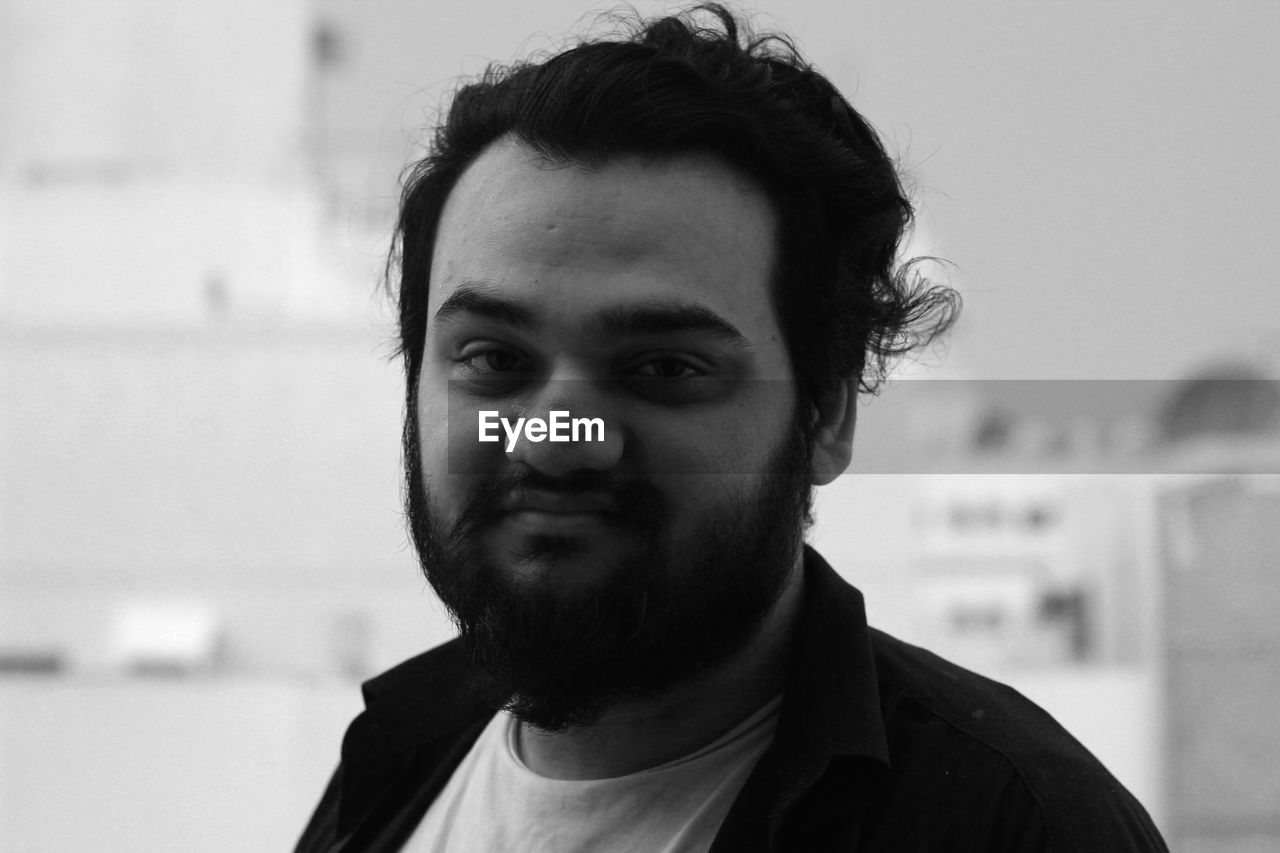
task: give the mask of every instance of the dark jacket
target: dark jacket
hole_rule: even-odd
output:
[[[774,742],[748,778],[718,834],[711,853],[758,851],[984,851],[1055,851],[1168,851],[1144,809],[1081,744],[1041,709],[1013,690],[868,627],[861,594],[841,579],[816,552],[806,549],[806,584],[802,620]],[[363,685],[367,709],[352,722],[343,744],[341,762],[299,843],[297,851],[398,851],[494,713],[467,689],[471,675],[456,640],[403,663]]]

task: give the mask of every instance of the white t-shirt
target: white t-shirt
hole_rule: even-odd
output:
[[[517,746],[518,722],[505,712],[494,717],[438,796],[403,849],[404,853],[485,853],[501,851],[528,853],[689,853],[708,850],[736,795],[774,736],[781,697],[777,697],[720,738],[689,755],[634,774],[599,780],[561,780],[542,777],[528,768],[519,757]]]

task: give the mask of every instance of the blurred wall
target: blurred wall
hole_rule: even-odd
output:
[[[71,666],[99,666],[113,606],[131,598],[194,597],[221,603],[237,643],[225,665],[240,671],[330,671],[342,619],[366,619],[369,651],[384,666],[409,653],[442,621],[415,569],[399,514],[400,370],[384,358],[385,345],[366,331],[314,328],[250,330],[24,332],[7,336],[0,346],[0,404],[4,418],[4,476],[0,480],[0,590],[0,641],[67,645]],[[392,650],[376,647],[407,626],[395,613],[410,614],[428,627],[406,632]],[[388,595],[406,604],[386,609]]]

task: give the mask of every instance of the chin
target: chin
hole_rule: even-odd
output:
[[[504,568],[516,588],[540,588],[552,593],[557,590],[569,593],[578,590],[594,589],[611,582],[618,573],[643,550],[639,547],[626,547],[616,543],[602,543],[593,537],[541,534],[523,536],[495,543],[486,556],[490,565]]]

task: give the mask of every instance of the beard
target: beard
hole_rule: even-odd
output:
[[[448,609],[476,673],[476,685],[491,704],[542,730],[555,731],[592,724],[609,708],[621,702],[650,696],[695,679],[742,648],[755,634],[788,582],[809,516],[811,481],[810,443],[797,418],[770,457],[752,489],[705,510],[683,542],[670,541],[673,511],[661,490],[648,480],[613,481],[605,472],[580,471],[555,478],[526,467],[479,483],[453,523],[443,523],[422,476],[416,405],[411,400],[405,425],[406,509],[410,531],[428,581]],[[567,590],[538,577],[520,577],[511,562],[533,564],[576,556],[584,544],[572,535],[526,535],[519,553],[503,564],[486,552],[482,534],[503,519],[502,500],[524,487],[564,493],[608,493],[615,508],[604,521],[630,547],[605,570],[591,573],[598,581]]]

